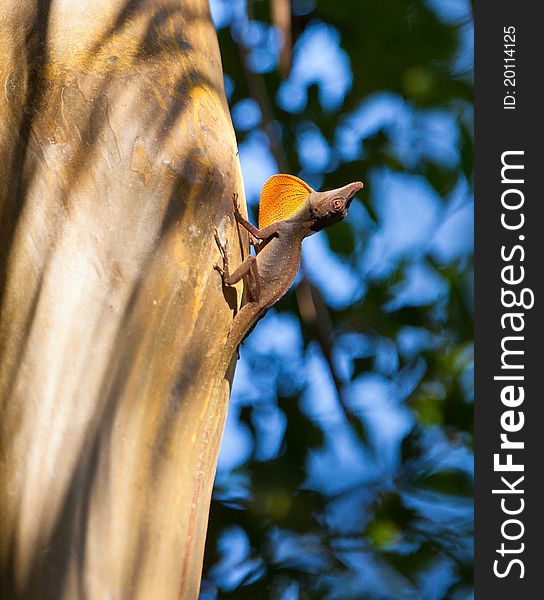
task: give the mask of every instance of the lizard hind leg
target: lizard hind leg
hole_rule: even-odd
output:
[[[247,299],[249,303],[258,302],[260,295],[260,277],[258,271],[256,258],[252,255],[247,256],[240,266],[231,275],[229,268],[229,257],[228,244],[227,239],[223,244],[220,239],[217,230],[214,230],[214,237],[223,261],[223,267],[220,267],[217,263],[213,265],[215,270],[217,270],[221,275],[224,285],[231,286],[238,282],[243,278],[247,287]]]
[[[243,278],[247,288],[247,299],[249,303],[256,303],[259,301],[260,293],[260,279],[258,270],[256,257],[250,254],[232,274],[225,273],[223,277],[223,282],[227,285],[233,285],[238,282]]]

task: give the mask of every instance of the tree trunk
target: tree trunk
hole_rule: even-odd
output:
[[[222,348],[241,291],[226,300],[219,276],[212,268],[219,255],[212,234],[214,225],[231,241],[234,262],[241,258],[239,245],[230,202],[235,190],[243,197],[235,138],[225,98],[218,44],[206,0],[3,0],[0,6],[0,211],[0,276],[1,294],[0,355],[0,574],[2,597],[53,599],[190,599],[197,598],[211,491],[230,387],[219,367]]]

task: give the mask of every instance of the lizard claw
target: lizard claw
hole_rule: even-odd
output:
[[[218,271],[222,278],[223,278],[225,274],[223,268],[222,268],[216,263],[214,263],[213,268],[217,271]]]
[[[233,194],[233,206],[235,215],[240,215],[239,205],[238,202],[238,194],[239,193],[235,192]]]
[[[214,238],[215,240],[221,255],[224,259],[228,245],[228,241],[226,239],[224,243],[220,241],[219,234],[218,235],[217,229],[214,229]]]
[[[224,243],[222,245],[220,249],[220,252],[224,261],[228,260],[229,254],[229,246],[227,238]]]
[[[223,279],[228,271],[228,239],[223,244],[221,241],[218,233],[216,229],[214,229],[214,237],[220,253],[223,263],[223,267],[220,267],[216,262],[212,267],[219,272]]]

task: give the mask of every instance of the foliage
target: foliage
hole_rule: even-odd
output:
[[[305,267],[296,287],[258,326],[242,347],[212,503],[201,598],[441,599],[470,597],[472,588],[472,345],[473,323],[472,288],[472,16],[468,3],[451,0],[292,0],[293,63],[287,76],[277,67],[281,36],[270,22],[270,2],[216,1],[211,3],[219,35],[228,95],[237,132],[249,206],[254,215],[259,189],[270,174],[285,169],[302,177],[317,189],[330,189],[361,178],[366,184],[346,221],[305,241]]]

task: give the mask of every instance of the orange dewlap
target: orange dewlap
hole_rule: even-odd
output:
[[[279,174],[271,176],[263,187],[260,197],[259,212],[259,230],[277,221],[284,220],[297,211],[313,190],[310,186],[300,179],[294,176],[285,174]]]

